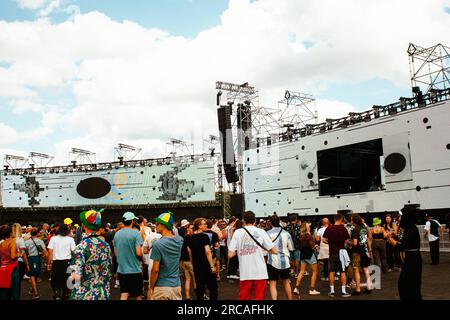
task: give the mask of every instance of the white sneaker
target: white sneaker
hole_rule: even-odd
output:
[[[293,293],[295,295],[299,295],[299,291],[298,288],[294,288]]]
[[[306,272],[305,270],[304,276],[306,276],[310,275],[307,270]]]
[[[321,277],[321,281],[329,281],[329,278],[327,277]]]
[[[318,291],[314,289],[315,290],[309,290],[309,295],[314,295],[312,296],[316,295],[320,295],[320,291],[319,293]]]
[[[23,279],[26,279],[27,280],[31,278],[25,274],[23,277]]]
[[[231,274],[230,279],[239,280],[240,278],[240,277],[236,275],[232,275]]]

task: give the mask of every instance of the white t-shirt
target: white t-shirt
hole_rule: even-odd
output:
[[[427,221],[425,224],[424,230],[427,230],[428,232],[428,241],[430,242],[435,241],[439,239],[439,237],[437,237],[430,233],[431,224],[430,221]],[[432,221],[435,221],[437,223],[439,228],[441,228],[441,226],[439,222],[435,220]],[[438,231],[439,233],[439,230]]]
[[[143,248],[150,248],[150,250],[148,254],[144,254],[143,256],[144,264],[150,265],[150,257],[151,251],[154,241],[161,238],[162,237],[161,234],[155,232],[151,232],[146,238],[143,243]]]
[[[71,254],[75,249],[76,245],[74,240],[72,237],[68,236],[63,237],[63,236],[58,235],[52,237],[48,245],[48,249],[52,249],[53,251],[53,260],[68,260],[72,258]]]
[[[17,237],[16,240],[16,244],[17,250],[20,256],[21,257],[17,261],[24,262],[22,255],[21,249],[22,250],[26,249],[26,247],[24,239],[21,237]]]
[[[240,281],[251,280],[263,280],[268,278],[266,263],[264,259],[264,250],[257,245],[254,240],[250,237],[246,231],[242,228],[235,231],[231,240],[228,246],[228,250],[236,252],[239,260],[240,277]],[[274,245],[268,235],[265,231],[254,226],[247,226],[245,227],[262,246],[268,250],[272,249]]]
[[[321,227],[317,232],[317,233],[320,237],[321,242],[322,241],[323,235],[327,227]]]

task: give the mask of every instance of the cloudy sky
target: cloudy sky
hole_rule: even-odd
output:
[[[450,45],[450,0],[144,0],[0,0],[0,158],[6,153],[26,156],[31,150],[56,155],[56,163],[68,164],[70,147],[76,147],[96,151],[98,161],[113,161],[113,147],[120,142],[143,147],[145,157],[165,156],[169,150],[165,143],[171,137],[194,141],[196,152],[202,152],[202,139],[217,132],[215,97],[215,80],[237,83],[248,82],[259,89],[261,105],[272,107],[282,98],[286,89],[313,94],[317,99],[317,109],[321,118],[342,116],[350,111],[367,109],[376,104],[388,104],[403,96],[411,96],[407,47],[410,42],[426,47],[439,43]]]

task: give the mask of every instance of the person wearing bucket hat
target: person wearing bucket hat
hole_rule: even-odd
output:
[[[147,296],[149,300],[182,300],[181,289],[181,284],[179,276],[179,264],[181,255],[181,251],[183,243],[183,237],[173,234],[173,224],[174,220],[172,212],[164,212],[155,219],[156,225],[156,231],[162,235],[162,238],[154,242],[150,258],[153,262],[150,280],[150,284]]]
[[[80,219],[85,235],[84,239],[77,246],[74,252],[72,263],[75,269],[69,278],[76,283],[72,291],[71,296],[71,300],[109,300],[110,296],[111,266],[112,266],[111,251],[110,247],[96,232],[101,226],[101,214],[103,210],[97,211],[92,209],[80,213]]]
[[[142,245],[143,242],[140,233],[132,227],[136,223],[137,218],[133,212],[125,212],[122,218],[123,228],[116,232],[113,241],[114,248],[118,265],[118,270],[117,270],[120,286],[121,295],[120,300],[127,300],[132,297],[136,298],[137,301],[142,299],[143,280],[141,262],[143,256]]]
[[[381,268],[383,273],[387,273],[393,271],[389,267],[387,262],[386,247],[386,240],[389,236],[389,233],[381,226],[382,220],[376,216],[373,220],[373,227],[370,231],[370,239],[372,239],[372,250],[373,260],[374,264]]]

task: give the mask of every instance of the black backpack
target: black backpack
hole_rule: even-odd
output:
[[[430,223],[430,233],[436,237],[440,238],[439,237],[439,227],[438,223],[434,220],[431,220]]]

